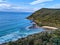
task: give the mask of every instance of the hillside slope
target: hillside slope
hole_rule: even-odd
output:
[[[60,27],[60,9],[53,9],[43,8],[35,12],[30,16],[27,18],[33,20],[34,21],[40,26],[44,25],[47,26],[51,26]]]

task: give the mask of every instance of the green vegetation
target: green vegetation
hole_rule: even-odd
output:
[[[35,12],[30,16],[27,18],[33,20],[35,22],[40,26],[44,26],[43,25],[47,26],[51,26],[60,27],[60,9],[53,9],[43,8]]]
[[[41,32],[37,34],[29,35],[28,37],[24,38],[22,38],[14,42],[10,42],[2,45],[60,45],[60,29],[56,29],[58,30],[52,30]],[[36,25],[37,24],[40,26],[45,26],[43,25],[47,26],[51,26],[60,27],[60,9],[51,9],[43,8],[39,10],[34,13],[30,16],[27,18],[33,20],[35,23],[36,21]]]
[[[52,32],[47,31],[43,32],[37,34],[31,35],[25,38],[22,38],[15,42],[10,42],[4,45],[60,45],[60,28],[59,30],[51,31]]]

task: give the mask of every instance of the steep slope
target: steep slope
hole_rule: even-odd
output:
[[[60,27],[60,9],[53,9],[43,8],[35,12],[30,16],[27,18],[33,20],[34,21],[40,26],[44,25],[47,26],[51,26]]]

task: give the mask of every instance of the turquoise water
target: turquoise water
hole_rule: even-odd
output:
[[[31,15],[31,13],[26,13],[28,12],[24,13],[26,12],[0,12],[0,44],[3,43],[11,41],[15,41],[19,39],[20,38],[25,37],[31,34],[37,33],[43,31],[43,29],[41,28],[37,29],[39,28],[35,29],[28,29],[27,27],[32,25],[31,21],[25,18]]]

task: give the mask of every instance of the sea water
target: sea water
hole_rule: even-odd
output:
[[[37,33],[43,31],[43,29],[42,28],[36,29],[28,29],[27,27],[32,25],[31,20],[25,19],[33,13],[23,12],[0,12],[0,44],[11,41],[15,41],[19,39],[20,38],[22,38],[32,34]]]

